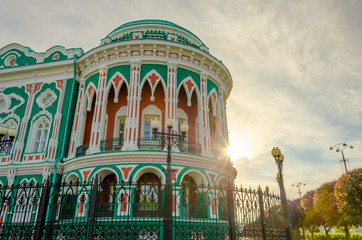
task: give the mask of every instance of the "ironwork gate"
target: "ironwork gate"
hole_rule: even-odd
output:
[[[101,240],[112,239],[162,239],[164,186],[159,182],[115,183],[116,182],[66,183],[52,185],[47,182],[40,184],[24,184],[8,186],[0,186],[0,239],[26,240],[37,239],[52,239],[57,240],[74,239],[78,240],[97,239]],[[189,183],[181,185],[173,185],[173,231],[174,239],[184,240],[219,239],[286,239],[285,226],[280,217],[282,215],[279,197],[266,191],[224,186],[197,185]]]

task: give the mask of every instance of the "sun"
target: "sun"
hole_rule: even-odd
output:
[[[245,157],[251,157],[252,154],[250,145],[249,144],[247,140],[242,138],[241,136],[230,136],[229,146],[227,150],[228,155],[229,155],[232,162],[235,161],[240,158]]]

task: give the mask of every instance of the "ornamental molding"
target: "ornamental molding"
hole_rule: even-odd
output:
[[[6,116],[5,118],[1,119],[0,120],[0,125],[2,125],[8,128],[13,128],[17,129],[17,127],[20,122],[20,118],[16,114],[12,113],[11,114]]]
[[[167,96],[167,88],[165,84],[165,81],[158,72],[154,69],[150,71],[149,71],[142,80],[140,84],[139,91],[138,95],[140,96],[142,92],[144,86],[146,82],[148,82],[151,90],[151,94],[150,101],[152,102],[155,100],[154,93],[157,86],[160,82],[161,82],[163,90],[165,96]]]
[[[59,68],[50,72],[43,73],[39,66],[43,67],[49,63],[44,64],[28,66],[32,69],[23,70],[23,75],[21,70],[24,67],[18,67],[15,72],[14,69],[6,69],[0,71],[0,83],[1,87],[7,88],[12,87],[20,87],[25,86],[28,84],[33,84],[39,82],[48,83],[52,83],[58,80],[70,79],[74,77],[73,75],[74,73],[73,68],[68,67],[59,65]],[[21,74],[21,76],[17,75],[12,76],[10,75],[16,72]],[[3,73],[7,75],[1,76]],[[7,74],[5,72],[8,70]],[[61,61],[64,62],[66,61]]]
[[[83,52],[83,50],[79,48],[77,49],[66,49],[65,47],[61,46],[55,46],[50,48],[44,53],[38,53],[32,50],[28,47],[26,47],[16,43],[14,43],[8,45],[0,50],[0,55],[7,53],[6,55],[5,55],[1,58],[2,60],[11,54],[16,54],[20,58],[20,54],[15,51],[10,51],[14,49],[21,51],[26,57],[31,57],[36,59],[36,63],[40,63],[44,62],[44,59],[48,57],[55,52],[61,52],[61,53],[69,58],[73,58],[75,54],[80,56]]]
[[[68,159],[67,161],[63,163],[64,168],[64,172],[68,172],[74,170],[82,168],[106,165],[115,164],[115,165],[124,164],[136,164],[140,163],[155,164],[160,164],[164,165],[166,161],[166,156],[162,152],[156,153],[148,152],[146,157],[144,154],[146,153],[128,152],[118,152],[120,153],[108,154],[110,153],[105,154],[89,155],[81,157]],[[172,161],[174,166],[191,167],[198,167],[206,170],[218,172],[222,169],[225,171],[226,175],[232,178],[235,178],[237,173],[234,167],[230,164],[226,164],[222,161],[200,156],[191,156],[179,153],[173,153]]]
[[[5,95],[5,94],[1,92],[0,95],[0,113],[10,113],[8,112],[14,113],[14,111],[22,105],[24,104],[25,100],[20,96],[14,93],[8,94],[10,95]],[[20,103],[16,105],[11,108],[11,99],[13,98],[16,100],[20,101]]]
[[[44,110],[49,107],[56,101],[57,97],[57,96],[53,91],[48,88],[44,91],[37,97],[36,102],[39,106],[40,107]]]
[[[143,40],[141,45],[137,44],[137,48],[141,54],[137,56],[137,60],[132,54],[132,50],[137,40],[130,45],[121,42],[105,45],[97,48],[82,56],[79,61],[82,72],[82,76],[86,77],[95,72],[99,69],[99,63],[101,58],[103,63],[110,67],[118,65],[121,63],[126,63],[136,61],[148,62],[153,61],[156,63],[164,62],[166,64],[171,61],[179,66],[186,67],[192,69],[196,72],[204,72],[216,82],[218,86],[221,86],[228,90],[226,96],[230,93],[232,85],[232,80],[230,74],[224,65],[216,58],[200,50],[186,46],[179,46],[178,44],[172,43],[165,44],[164,42],[155,40]],[[153,44],[153,48],[143,48],[143,45]],[[160,48],[165,46],[169,49]]]
[[[31,123],[31,129],[32,129],[34,122],[42,116],[46,116],[48,118],[49,122],[50,126],[51,125],[53,120],[53,116],[48,111],[43,109],[43,110],[39,112],[32,118]]]

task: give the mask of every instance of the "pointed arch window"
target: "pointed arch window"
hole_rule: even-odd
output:
[[[36,126],[35,131],[35,135],[34,144],[32,150],[32,152],[43,152],[45,151],[49,133],[50,125],[49,121],[45,118],[43,118]]]

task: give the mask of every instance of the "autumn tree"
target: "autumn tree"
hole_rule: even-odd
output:
[[[304,214],[303,223],[304,227],[308,228],[312,236],[312,239],[314,240],[314,233],[319,225],[320,225],[320,217],[316,211],[314,207],[314,201],[315,189],[304,194],[301,200],[301,205],[304,210]]]
[[[345,230],[346,238],[350,239],[349,229],[348,226],[362,226],[362,168],[358,168],[346,173],[339,179],[335,185],[335,195],[337,202],[338,208],[342,215]]]
[[[314,206],[316,213],[318,216],[319,223],[323,226],[327,239],[329,239],[329,232],[331,228],[338,225],[341,218],[341,215],[338,210],[337,205],[337,200],[334,194],[334,188],[336,181],[332,181],[324,184],[319,187],[315,192],[314,197]]]

